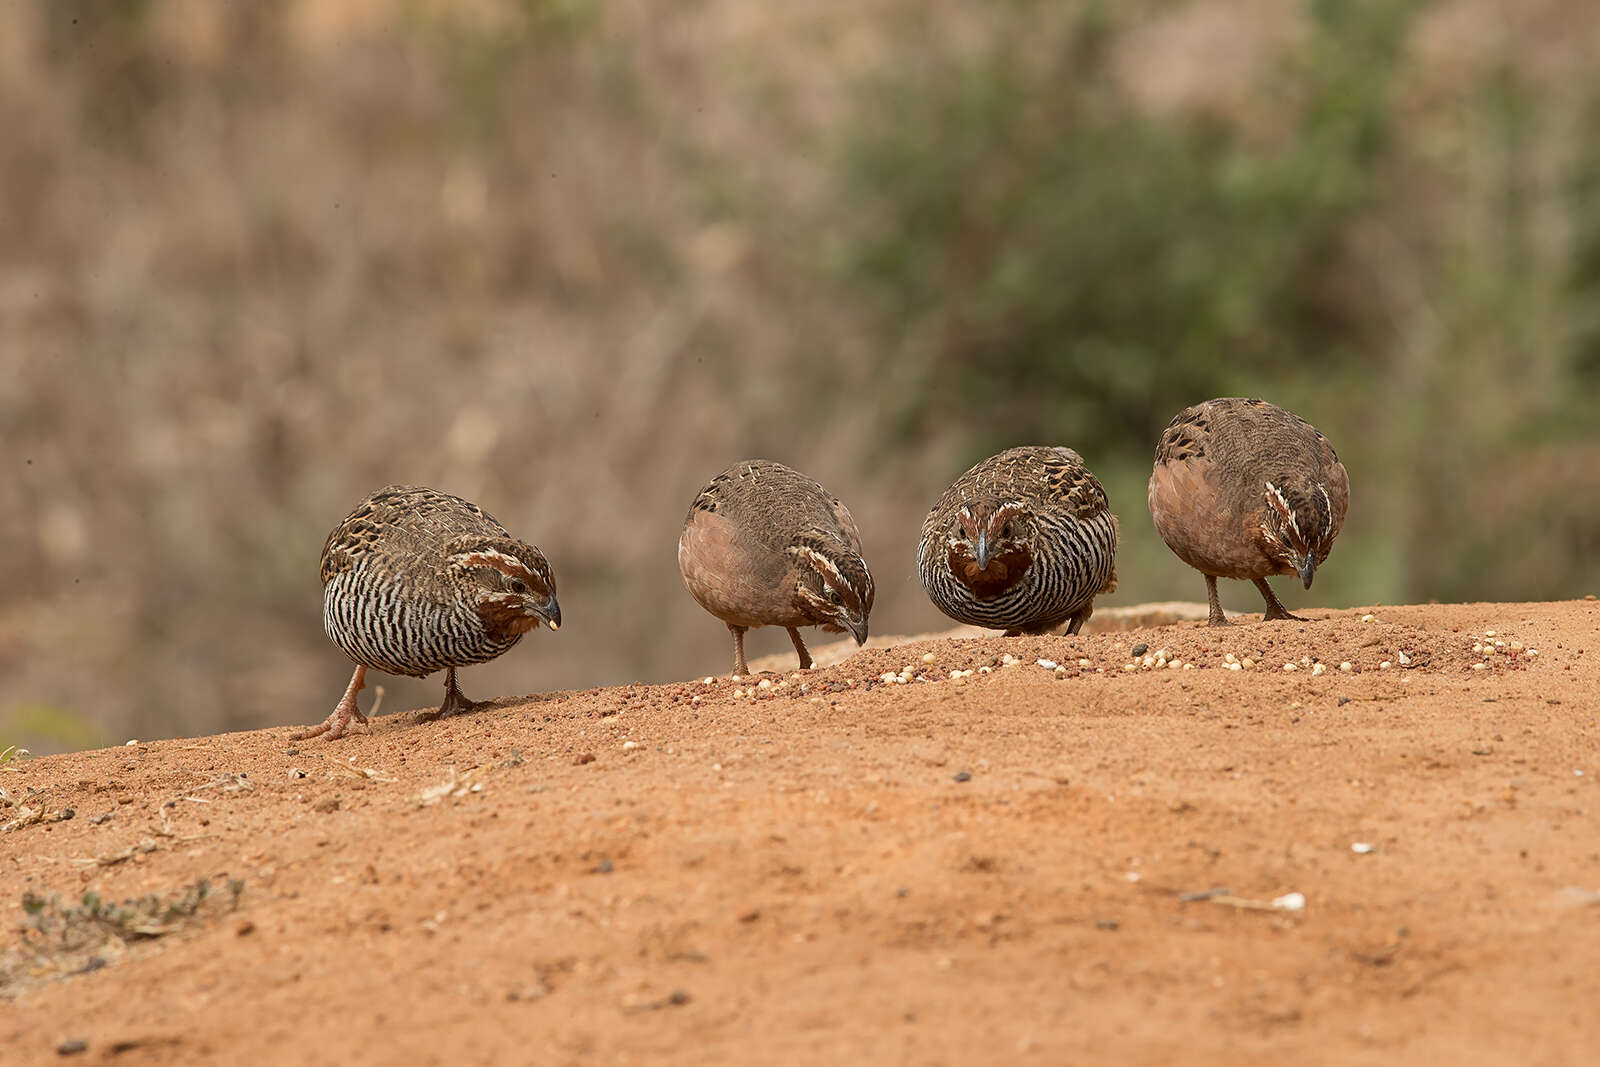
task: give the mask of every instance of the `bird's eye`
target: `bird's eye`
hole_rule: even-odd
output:
[[[828,591],[828,599],[835,604],[839,604],[842,602],[840,594],[838,590],[830,588]]]
[[[523,580],[516,578],[511,578],[508,584],[511,591],[518,594],[524,594],[528,592],[528,587]]]
[[[1012,534],[1012,524],[1009,521],[1002,526],[1001,533],[1001,538],[1009,538]]]

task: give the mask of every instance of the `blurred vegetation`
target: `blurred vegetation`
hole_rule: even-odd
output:
[[[0,708],[41,708],[100,732],[57,736],[8,720],[0,742],[50,748],[322,718],[348,671],[321,634],[316,559],[326,532],[361,496],[389,480],[433,484],[474,498],[552,558],[570,624],[463,676],[471,696],[700,675],[725,666],[727,635],[681,591],[673,555],[684,507],[708,476],[745,455],[791,461],[840,493],[858,516],[880,589],[874,632],[913,632],[943,625],[914,580],[913,549],[924,510],[954,476],[984,454],[1023,440],[1072,444],[1104,479],[1124,528],[1117,602],[1199,597],[1203,585],[1163,548],[1144,516],[1144,482],[1158,431],[1182,406],[1216,394],[1265,395],[1325,430],[1350,468],[1355,492],[1347,531],[1311,593],[1283,589],[1288,605],[1568,597],[1600,589],[1600,78],[1582,44],[1600,34],[1600,11],[1573,0],[1537,0],[1510,13],[1466,0],[1107,0],[767,5],[701,0],[667,18],[644,0],[293,0],[232,6],[197,0],[31,0],[0,7],[0,412],[7,471],[0,496]],[[384,678],[391,710],[437,702],[439,683]],[[1223,593],[1230,607],[1256,606],[1244,587]]]

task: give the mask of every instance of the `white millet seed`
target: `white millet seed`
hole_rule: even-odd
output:
[[[934,662],[936,658],[933,652],[929,652],[922,655],[921,662],[930,664]]]
[[[979,674],[985,674],[992,673],[992,668],[988,666],[980,666],[977,670]]]
[[[1370,613],[1369,613],[1362,616],[1361,621],[1365,623],[1371,623],[1376,621],[1376,616]]]
[[[1247,670],[1251,670],[1255,665],[1253,658],[1246,657],[1241,660],[1242,669]]]
[[[1495,637],[1498,633],[1494,630],[1485,630],[1484,633],[1485,636],[1491,638]]]
[[[1230,652],[1225,654],[1224,658],[1224,662],[1231,664],[1237,662],[1237,657],[1232,653]]]
[[[1313,664],[1311,672],[1313,676],[1318,676],[1325,673],[1326,668],[1324,664],[1320,662]]]
[[[1380,669],[1387,669],[1391,667],[1393,662],[1386,660],[1379,663]]]
[[[1286,662],[1283,666],[1283,670],[1287,672],[1293,672],[1298,670],[1298,665],[1292,662]]]
[[[767,690],[772,688],[772,682],[768,679],[762,679],[758,684],[759,689]]]
[[[1230,670],[1237,671],[1242,669],[1242,666],[1238,661],[1225,663],[1226,668]]]
[[[1481,663],[1473,663],[1470,669],[1480,671],[1486,669],[1486,664],[1479,662]]]
[[[1080,658],[1078,661],[1078,667],[1085,668],[1091,666],[1091,661],[1086,658]]]
[[[1513,641],[1508,645],[1512,652],[1518,652],[1522,651],[1524,646],[1519,642]]]
[[[623,742],[622,746],[623,750],[628,751],[635,750],[640,747],[640,743],[633,740],[628,740]]]
[[[1036,661],[1037,665],[1048,670],[1054,670],[1059,665],[1054,661],[1049,659],[1041,658]]]
[[[1339,670],[1348,673],[1353,671],[1353,664],[1348,661],[1342,661],[1339,665]]]

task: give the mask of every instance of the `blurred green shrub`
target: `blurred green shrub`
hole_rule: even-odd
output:
[[[1119,44],[1173,4],[1049,4],[1019,0],[955,46],[931,20],[906,20],[907,56],[866,83],[842,153],[850,227],[837,258],[846,282],[874,299],[886,349],[911,381],[893,429],[903,440],[955,423],[971,437],[973,456],[1026,439],[1067,442],[1125,478],[1117,505],[1127,521],[1143,508],[1137,476],[1163,426],[1181,407],[1213,395],[1262,395],[1295,409],[1326,430],[1353,471],[1355,506],[1340,567],[1322,588],[1346,599],[1555,597],[1585,591],[1600,578],[1600,539],[1570,533],[1598,528],[1600,500],[1573,498],[1554,485],[1521,489],[1514,524],[1486,486],[1553,469],[1552,439],[1585,446],[1597,397],[1593,337],[1565,327],[1595,321],[1595,186],[1592,158],[1567,188],[1542,189],[1534,177],[1551,100],[1528,90],[1511,53],[1456,98],[1432,104],[1410,45],[1430,2],[1316,1],[1304,7],[1304,30],[1281,49],[1238,109],[1152,108],[1132,91],[1117,64]],[[1553,213],[1579,237],[1568,247],[1538,240]],[[1545,512],[1541,552],[1526,544],[1529,513]]]

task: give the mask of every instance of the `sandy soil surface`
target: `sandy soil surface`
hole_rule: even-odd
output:
[[[0,766],[0,899],[9,927],[0,951],[0,1059],[22,1063],[1093,1063],[1592,1064],[1600,1047],[1599,606],[1592,602],[1440,605],[1309,613],[1313,621],[1212,630],[1191,622],[1074,638],[932,639],[859,653],[807,674],[542,694],[436,724],[385,713],[360,737],[291,744],[287,728],[39,758]],[[1128,669],[1136,644],[1181,663]],[[284,709],[285,721],[318,721],[321,708]]]

